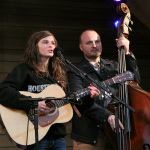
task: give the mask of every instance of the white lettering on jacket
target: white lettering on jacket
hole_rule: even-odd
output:
[[[38,93],[42,91],[48,86],[51,84],[44,84],[42,85],[28,85],[28,92],[30,92],[35,93],[33,92]]]

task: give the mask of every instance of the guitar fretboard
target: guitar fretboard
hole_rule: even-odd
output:
[[[55,103],[57,107],[58,108],[65,105],[69,103],[68,101],[62,100],[56,100]]]
[[[114,77],[101,82],[98,82],[98,85],[99,83],[102,87],[107,88],[107,87],[116,83],[120,83],[128,80],[133,80],[134,78],[133,72],[132,74],[130,71],[127,71],[122,74],[119,74]],[[73,98],[77,100],[90,94],[90,90],[88,88],[84,88],[84,89],[79,90],[70,95],[70,98]],[[58,108],[69,103],[66,99],[65,101],[65,97],[64,100],[56,100],[55,103]]]

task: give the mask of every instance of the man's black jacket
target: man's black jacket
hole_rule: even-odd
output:
[[[81,117],[78,117],[75,112],[72,121],[72,127],[71,138],[76,141],[90,144],[94,144],[97,142],[97,138],[99,133],[99,131],[102,125],[108,118],[112,113],[105,108],[104,107],[104,103],[107,99],[107,96],[105,96],[104,91],[98,87],[99,88],[101,92],[99,96],[95,99],[94,100],[89,97],[91,96],[86,96],[83,100],[83,104],[81,105],[76,105],[81,114]],[[117,75],[118,73],[118,64],[117,62],[104,59],[100,58],[100,73],[97,72],[89,62],[87,59],[83,58],[83,59],[77,66],[81,71],[86,73],[88,75],[95,80],[99,81],[103,81],[113,77]],[[89,82],[77,74],[69,70],[68,75],[69,87],[71,92],[74,92],[88,87],[93,82]],[[129,70],[134,73],[134,80],[139,83],[140,81],[140,77],[138,69],[135,58],[130,55],[126,55],[127,70]],[[118,90],[118,86],[119,85],[115,84],[109,87],[109,88],[113,94],[116,94]]]

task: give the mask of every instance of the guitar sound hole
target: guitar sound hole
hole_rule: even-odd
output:
[[[46,102],[47,107],[51,108],[50,109],[50,112],[48,113],[53,113],[56,109],[56,104],[52,101],[48,102]]]

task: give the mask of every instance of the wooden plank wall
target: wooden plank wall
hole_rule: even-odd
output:
[[[75,0],[70,1],[68,0],[5,0],[1,0],[0,5],[0,82],[4,79],[11,70],[22,60],[22,56],[26,45],[27,40],[32,33],[36,31],[44,30],[48,30],[52,32],[55,36],[58,41],[60,47],[64,48],[64,53],[65,57],[75,64],[81,59],[82,55],[78,47],[78,39],[81,32],[86,29],[95,29],[101,35],[103,46],[103,57],[105,58],[116,59],[117,54],[117,50],[115,46],[116,30],[113,26],[113,22],[116,18],[116,13],[112,3],[108,0],[98,1],[100,0],[81,0],[83,1]],[[150,86],[149,85],[150,81],[149,79],[150,73],[149,69],[150,65],[149,37],[147,35],[149,31],[133,14],[133,18],[135,25],[133,31],[130,38],[132,44],[131,48],[138,60],[138,64],[139,66],[142,79],[141,84],[142,87],[147,90],[150,90]],[[17,150],[9,141],[4,132],[0,133],[0,150]],[[72,141],[70,138],[71,123],[67,123],[67,132],[68,134],[66,138],[67,142],[67,150],[72,150]]]

